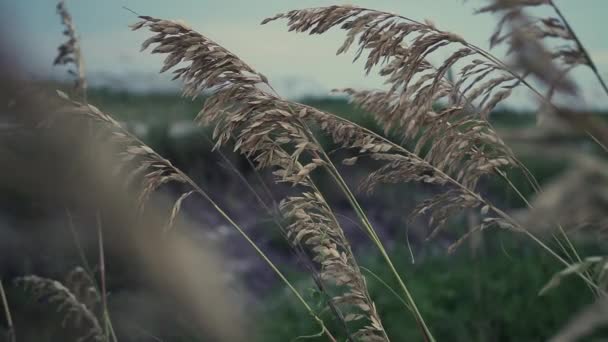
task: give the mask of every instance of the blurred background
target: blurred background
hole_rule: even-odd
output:
[[[330,94],[333,88],[375,89],[382,86],[381,77],[363,74],[363,61],[352,62],[353,54],[335,56],[345,34],[336,30],[318,37],[289,33],[280,22],[261,26],[262,19],[292,9],[335,4],[327,0],[287,1],[140,0],[66,1],[81,40],[89,87],[88,102],[110,114],[136,136],[195,180],[236,220],[320,312],[324,301],[259,200],[272,207],[289,189],[272,184],[272,175],[254,170],[245,158],[229,149],[212,150],[211,131],[191,123],[206,99],[191,100],[180,95],[181,83],[158,71],[164,57],[139,52],[140,43],[147,37],[144,32],[131,32],[128,26],[138,20],[134,13],[184,21],[242,58],[267,77],[280,95],[343,116],[372,130],[382,131],[371,115],[351,105],[346,97]],[[381,188],[374,193],[357,195],[411,288],[423,314],[439,341],[538,341],[548,339],[594,298],[579,279],[566,279],[561,286],[539,297],[539,291],[561,267],[551,256],[517,234],[496,230],[469,239],[453,254],[446,249],[468,230],[477,218],[463,212],[436,238],[428,240],[428,230],[423,221],[407,222],[407,212],[437,190],[429,186],[400,184]],[[82,193],[96,198],[100,179],[113,180],[109,171],[98,177],[68,169],[73,178],[57,180],[49,175],[68,171],[47,168],[79,141],[76,136],[50,147],[49,143],[63,136],[61,130],[41,138],[32,147],[7,135],[11,122],[2,122],[5,150],[20,155],[27,163],[20,164],[5,156],[0,206],[0,279],[5,279],[19,341],[57,341],[64,337],[58,323],[43,320],[46,311],[33,307],[21,290],[10,285],[10,279],[30,273],[61,280],[76,266],[84,266],[69,226],[80,233],[79,242],[88,260],[98,259],[95,212],[92,204],[79,203]],[[498,180],[483,178],[480,190],[490,199],[540,232],[546,231],[542,217],[556,216],[555,203],[585,201],[578,189],[594,189],[593,201],[567,216],[585,211],[605,213],[608,196],[605,158],[585,157],[602,153],[601,148],[583,133],[536,121],[537,102],[523,89],[497,108],[490,118],[497,131],[550,195],[536,195],[524,176],[516,171],[509,175],[519,190],[540,209],[536,212],[525,212],[525,203]],[[219,276],[223,285],[210,285],[196,278],[201,294],[215,287],[231,304],[213,304],[202,299],[202,307],[231,306],[221,317],[231,317],[235,329],[247,331],[246,337],[232,336],[232,340],[290,341],[299,336],[315,335],[318,329],[271,270],[239,234],[203,199],[193,197],[183,202],[182,212],[188,244],[196,251],[212,249],[218,264],[189,259],[190,272]],[[118,247],[109,249],[106,262],[109,309],[112,316],[121,341],[214,341],[226,331],[192,323],[208,313],[205,309],[185,315],[179,298],[161,279],[180,276],[165,270],[159,274],[145,271],[149,255],[146,251],[134,253]],[[69,89],[71,80],[64,67],[51,65],[64,39],[55,1],[47,0],[0,1],[5,79],[14,71],[20,79],[50,92],[56,88]],[[348,2],[354,5],[399,13],[420,20],[429,19],[439,28],[454,32],[485,48],[497,18],[473,14],[485,1],[432,0],[376,0]],[[605,0],[570,1],[557,1],[604,76],[608,74],[608,41],[603,33],[608,4]],[[381,283],[369,278],[369,287],[393,341],[421,341],[415,322]],[[355,222],[356,218],[342,194],[328,192],[328,201],[333,204],[361,262],[383,279],[391,279],[390,273]],[[583,94],[578,107],[605,122],[608,99],[589,70],[581,68],[573,73]],[[30,177],[56,183],[43,193],[14,186],[12,178],[24,168],[38,171]],[[575,239],[581,255],[605,254],[607,245],[596,235],[584,235]],[[358,167],[339,169],[352,185],[374,169],[362,162]],[[178,184],[162,188],[163,201],[174,201],[184,189]],[[14,96],[27,102],[30,96],[6,90],[2,100],[9,104]],[[108,231],[108,245],[121,246],[118,228]],[[64,202],[79,205],[79,209],[66,215]],[[598,331],[591,340],[600,341],[608,335]],[[14,110],[18,113],[40,111],[40,107]],[[91,154],[82,150],[74,155],[86,160]],[[319,175],[318,185],[330,184],[331,180]],[[328,150],[336,149],[328,139],[322,142]],[[46,145],[40,161],[34,154]],[[498,48],[495,55],[504,56],[505,50]],[[22,86],[7,82],[7,89]]]
[[[169,91],[178,89],[179,84],[169,81],[169,76],[157,74],[162,57],[141,54],[138,49],[146,33],[140,32],[130,33],[128,26],[136,19],[133,13],[123,8],[125,6],[142,15],[182,20],[235,53],[273,81],[274,86],[284,97],[299,98],[311,96],[324,97],[333,89],[350,87],[367,89],[381,87],[381,78],[373,74],[366,78],[362,72],[363,61],[351,63],[353,54],[335,57],[335,53],[344,34],[334,29],[327,34],[311,37],[305,34],[290,34],[281,24],[259,25],[264,18],[293,9],[321,6],[349,4],[401,14],[421,21],[427,19],[436,24],[438,28],[456,33],[477,45],[486,47],[497,18],[491,15],[472,15],[485,4],[485,0],[441,0],[421,3],[417,0],[384,0],[337,3],[321,0],[294,1],[272,0],[257,2],[242,0],[215,1],[211,0],[182,0],[170,5],[160,0],[110,0],[99,3],[84,0],[69,2],[70,10],[82,41],[83,53],[86,57],[88,76],[92,85],[131,92]],[[64,79],[67,75],[59,68],[49,68],[48,61],[54,58],[57,46],[62,42],[60,21],[54,14],[55,2],[43,0],[6,2],[2,16],[7,28],[6,40],[27,67],[27,73],[40,78]],[[597,26],[608,7],[607,2],[600,0],[587,0],[584,6],[564,0],[557,2],[572,24],[596,63],[605,71],[608,66],[608,43],[603,39]],[[580,69],[577,76],[591,105],[603,109],[608,103],[596,85],[589,70]],[[530,94],[522,93],[507,104],[520,109],[530,103]],[[493,52],[499,57],[504,55],[504,48]]]

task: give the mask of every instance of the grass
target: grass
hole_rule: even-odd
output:
[[[534,341],[546,340],[568,321],[572,313],[593,301],[592,293],[579,290],[585,284],[578,279],[569,279],[558,288],[541,297],[538,293],[559,265],[549,256],[524,239],[500,232],[487,234],[483,249],[474,253],[464,245],[455,255],[431,254],[417,258],[416,264],[411,264],[408,250],[402,245],[392,253],[398,269],[409,276],[409,287],[416,297],[421,311],[427,320],[437,340],[454,341]],[[277,289],[267,300],[269,305],[261,309],[260,317],[266,317],[259,341],[286,341],[315,332],[316,327],[304,319],[305,314],[286,293]],[[368,275],[370,291],[380,309],[384,324],[393,341],[421,341],[420,334],[414,320],[403,316],[403,306],[384,286]],[[378,256],[370,253],[361,256],[361,263],[394,287],[389,271]],[[303,292],[308,294],[311,302],[322,303],[323,295],[314,290],[305,273],[294,276]],[[605,247],[589,244],[580,248],[579,252],[592,255],[605,251]],[[335,323],[329,326],[339,331],[339,326]]]
[[[227,325],[235,307],[220,300],[225,286],[208,277],[219,267],[210,254],[205,254],[209,274],[192,270],[201,260],[192,241],[176,228],[183,204],[196,196],[225,221],[283,284],[297,308],[280,296],[273,310],[255,316],[269,319],[263,340],[302,338],[370,342],[410,340],[528,340],[553,336],[564,326],[563,331],[580,331],[565,324],[574,308],[606,295],[602,268],[577,270],[577,262],[591,253],[605,253],[574,244],[564,227],[551,216],[546,221],[557,229],[546,235],[512,216],[511,208],[534,208],[529,198],[542,192],[541,186],[569,165],[521,158],[501,139],[500,129],[516,131],[531,124],[530,116],[489,115],[520,86],[536,96],[544,111],[551,111],[571,130],[592,135],[600,146],[608,140],[605,121],[585,114],[585,120],[576,120],[574,108],[562,108],[552,100],[557,96],[576,96],[576,83],[568,74],[575,65],[589,67],[608,94],[608,89],[589,54],[558,7],[550,0],[545,3],[558,18],[534,19],[525,10],[512,11],[513,2],[495,1],[478,12],[504,15],[490,39],[492,45],[507,45],[513,52],[515,67],[456,34],[406,16],[353,6],[334,6],[295,10],[265,19],[262,24],[285,20],[290,31],[322,34],[333,28],[346,33],[338,55],[357,48],[366,73],[377,72],[385,78],[386,90],[341,89],[352,105],[341,99],[306,99],[303,104],[280,96],[271,81],[230,50],[181,22],[137,15],[139,19],[130,29],[149,31],[141,49],[165,55],[161,72],[172,71],[182,83],[183,98],[158,94],[134,96],[106,91],[88,92],[79,36],[63,0],[57,4],[67,40],[61,47],[55,64],[70,67],[76,79],[73,99],[59,90],[59,123],[84,118],[88,135],[101,135],[118,155],[108,163],[113,172],[98,172],[112,180],[97,178],[98,192],[113,190],[116,203],[93,209],[98,223],[99,283],[92,286],[101,298],[101,321],[83,296],[62,283],[34,275],[19,277],[17,283],[33,290],[32,298],[59,305],[58,317],[89,325],[79,336],[98,341],[119,341],[108,306],[106,247],[110,245],[102,232],[102,213],[115,209],[103,221],[122,215],[135,227],[129,230],[133,252],[141,258],[149,277],[168,283],[168,291],[212,332],[228,340],[240,340],[245,332]],[[205,189],[204,177],[192,177],[181,168],[193,157],[212,153],[210,147],[232,149],[260,172],[272,174],[268,192],[281,199],[279,206],[265,210],[283,239],[313,281],[300,288],[280,268],[220,202]],[[395,189],[424,190],[424,200],[413,194],[416,206],[398,214],[423,221],[428,239],[443,236],[445,229],[462,238],[449,241],[451,249],[479,231],[491,230],[475,247],[445,259],[416,250],[418,264],[408,265],[412,251],[387,240],[362,204],[363,192],[380,191],[387,185]],[[541,298],[537,296],[538,289],[561,267],[578,277]],[[368,244],[355,243],[339,214],[338,201],[349,209]],[[171,185],[179,194],[167,204],[168,218],[159,219],[155,205],[159,194]],[[205,128],[190,129],[188,136],[176,133],[174,121],[191,122]],[[558,38],[569,50],[555,50],[544,42],[545,37]],[[245,176],[245,189],[262,201]],[[201,286],[210,286],[219,294],[212,298],[213,292],[201,292]],[[521,0],[518,10],[538,3]],[[453,224],[466,216],[470,222],[465,226]],[[139,224],[153,227],[142,235]],[[351,167],[360,179],[346,176]],[[572,197],[591,195],[591,191],[583,191]],[[92,269],[88,279],[96,283]],[[212,299],[223,304],[206,305]],[[539,84],[550,91],[540,92]]]

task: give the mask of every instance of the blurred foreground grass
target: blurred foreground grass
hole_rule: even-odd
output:
[[[413,265],[404,241],[397,241],[395,255],[398,269],[404,276],[437,339],[441,341],[538,341],[548,339],[579,309],[592,302],[592,295],[578,279],[569,279],[563,285],[543,296],[537,293],[560,267],[550,255],[511,233],[491,232],[484,235],[484,243],[481,249],[474,252],[465,244],[453,256],[435,246],[416,246],[421,255]],[[190,169],[194,160],[208,165],[210,143],[200,137],[211,133],[205,129],[194,127],[191,122],[203,105],[204,99],[193,101],[171,94],[132,94],[94,88],[90,94],[90,101],[125,123],[148,144],[184,169]],[[260,341],[290,341],[297,337],[317,334],[318,327],[285,290],[278,288],[271,295],[261,298],[262,303],[253,310],[260,310],[255,323],[259,330]],[[420,336],[415,323],[405,307],[383,285],[368,274],[370,289],[382,317],[385,327],[393,341],[418,341]],[[569,167],[571,162],[565,154],[539,154],[535,151],[518,150],[521,159],[542,185]],[[340,98],[310,98],[301,100],[309,105],[336,113],[374,130],[379,129],[372,118]],[[536,122],[534,115],[503,111],[495,113],[493,121],[499,131],[510,133],[534,127]],[[497,181],[489,181],[484,186],[485,191],[509,208],[523,207],[523,201]],[[362,264],[393,286],[391,275],[378,256],[359,251],[362,258]],[[304,274],[292,271],[292,279],[298,279],[302,291],[322,312],[324,300]],[[515,185],[528,198],[534,191],[520,172],[508,174]],[[601,253],[598,246],[588,244],[580,254],[592,255]],[[383,195],[387,202],[392,202],[390,188]],[[282,237],[276,236],[277,246],[281,247]],[[332,331],[341,331],[332,321]],[[580,139],[568,143],[583,144]],[[326,312],[324,316],[328,319],[332,316]],[[550,150],[558,150],[555,146],[551,145]],[[434,249],[432,253],[423,249]]]

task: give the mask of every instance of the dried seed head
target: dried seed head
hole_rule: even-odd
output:
[[[593,68],[590,58],[577,40],[575,35],[558,11],[556,5],[550,0],[492,0],[491,4],[477,11],[479,13],[493,13],[501,16],[495,30],[490,39],[491,46],[506,44],[514,56],[513,67],[521,69],[524,75],[533,75],[551,88],[549,100],[556,90],[571,94],[575,93],[577,89],[573,81],[567,77],[568,72],[577,65],[586,65]],[[538,18],[527,15],[527,9],[545,4],[556,10],[557,17],[545,17]],[[548,39],[560,41],[558,45],[553,42],[545,44]],[[547,46],[559,46],[556,48],[551,48]]]
[[[319,123],[324,129],[333,131],[335,140],[343,141],[364,151],[385,151],[389,149],[368,135],[328,114],[303,105],[287,101],[257,86],[261,84],[272,89],[264,77],[227,50],[200,34],[175,22],[147,17],[141,17],[144,21],[134,25],[134,29],[145,27],[158,34],[144,42],[143,48],[156,44],[152,52],[168,54],[163,71],[176,67],[178,63],[185,62],[184,66],[175,70],[176,77],[184,81],[184,95],[195,96],[204,90],[210,93],[197,119],[201,123],[215,125],[214,138],[218,147],[234,139],[234,148],[252,158],[259,168],[271,168],[278,182],[287,182],[302,189],[300,195],[287,198],[282,202],[281,211],[291,222],[287,229],[287,236],[293,244],[305,247],[312,252],[313,259],[319,266],[320,278],[338,287],[339,293],[332,296],[332,303],[342,311],[347,312],[348,318],[345,323],[367,320],[368,324],[357,332],[370,337],[361,340],[384,340],[385,334],[361,273],[343,231],[330,208],[314,185],[310,174],[327,163],[320,154],[321,148],[315,140],[309,127],[310,122]]]
[[[106,340],[97,318],[88,308],[84,303],[80,302],[72,292],[60,282],[50,279],[31,275],[15,279],[16,286],[22,286],[26,291],[30,291],[38,299],[44,299],[47,303],[56,307],[58,312],[63,316],[62,326],[64,326],[69,323],[74,324],[78,329],[83,329],[84,333],[78,340],[83,342],[92,341],[100,342]]]
[[[74,69],[68,69],[68,73],[76,78],[74,88],[79,92],[82,97],[84,102],[86,102],[86,98],[87,84],[85,75],[84,64],[79,40],[74,23],[70,14],[68,11],[64,0],[60,0],[56,7],[58,13],[65,28],[63,34],[68,40],[58,47],[58,54],[55,59],[53,64],[69,66],[71,63],[74,67]]]
[[[415,182],[464,187],[467,191],[450,190],[422,207],[433,212],[431,226],[440,226],[453,211],[479,206],[479,199],[468,197],[468,190],[474,193],[479,177],[494,172],[497,168],[515,165],[515,157],[496,134],[487,120],[490,112],[511,94],[511,89],[519,85],[519,81],[500,65],[486,58],[483,53],[456,34],[438,29],[435,24],[428,22],[422,23],[394,14],[350,6],[331,6],[292,11],[277,15],[263,22],[286,18],[289,29],[296,32],[324,33],[334,26],[346,31],[347,37],[337,53],[344,53],[354,45],[359,45],[355,59],[366,57],[365,70],[368,74],[376,65],[389,86],[388,91],[359,91],[344,89],[354,103],[374,115],[387,132],[402,134],[405,139],[416,143],[413,153],[385,142],[376,136],[342,121],[320,115],[316,120],[326,132],[345,147],[358,147],[361,153],[368,153],[373,158],[387,163],[368,176],[360,187],[369,192],[379,183]],[[447,49],[451,51],[438,68],[426,60],[432,55],[438,55]],[[453,81],[447,77],[450,70],[460,67],[459,79]],[[355,159],[346,159],[345,164],[352,164]],[[444,204],[450,210],[440,210]]]

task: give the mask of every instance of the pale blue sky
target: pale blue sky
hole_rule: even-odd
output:
[[[308,93],[322,94],[333,88],[352,86],[360,88],[378,88],[381,84],[377,77],[365,78],[360,65],[352,65],[350,56],[334,56],[345,34],[336,30],[326,35],[313,37],[286,32],[284,23],[278,22],[260,27],[259,22],[268,16],[291,9],[346,3],[400,13],[416,19],[430,19],[440,28],[456,32],[473,43],[487,47],[487,40],[494,26],[495,18],[490,15],[472,15],[473,11],[483,4],[483,0],[357,0],[346,2],[327,0],[125,0],[69,0],[68,4],[80,33],[88,71],[97,75],[110,72],[119,80],[133,74],[154,74],[159,69],[161,57],[139,52],[139,45],[146,35],[142,32],[132,33],[127,26],[137,20],[133,14],[121,8],[126,6],[142,14],[171,19],[180,19],[231,50],[268,77],[288,96],[299,96]],[[3,21],[9,24],[13,32],[9,37],[17,55],[22,56],[22,61],[33,73],[59,75],[63,70],[52,70],[51,63],[57,47],[62,40],[60,23],[54,8],[56,2],[52,0],[0,0]],[[608,11],[608,0],[556,0],[593,56],[603,74],[608,75],[608,41],[603,34],[608,28],[605,16]],[[605,98],[585,69],[576,74],[591,99]],[[141,81],[149,84],[163,84],[158,76],[150,76]],[[516,96],[515,104],[525,102],[526,94]],[[608,100],[595,103],[606,105]]]

